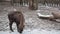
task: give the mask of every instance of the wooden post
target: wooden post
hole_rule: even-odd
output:
[[[23,1],[25,0],[20,0],[20,5],[24,6],[23,5]]]
[[[15,5],[14,4],[13,0],[11,0],[11,5]]]
[[[29,0],[29,9],[36,10],[38,9],[38,0]]]

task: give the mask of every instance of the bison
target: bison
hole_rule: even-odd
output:
[[[52,16],[49,17],[49,20],[59,22],[57,19],[60,19],[60,12],[55,12],[57,11],[53,12],[52,11]]]
[[[9,25],[11,31],[14,32],[12,28],[12,27],[13,22],[15,22],[17,27],[17,31],[20,33],[22,33],[22,32],[24,28],[24,24],[25,20],[23,15],[22,12],[17,11],[13,11],[8,13],[8,18],[10,22]]]
[[[52,15],[54,16],[50,16],[49,20],[50,19],[56,21],[56,19],[60,19],[60,12],[52,12]]]
[[[52,16],[53,15],[55,19],[60,19],[60,12],[52,12]]]

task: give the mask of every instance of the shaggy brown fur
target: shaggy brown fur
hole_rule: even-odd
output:
[[[60,12],[52,12],[52,15],[54,15],[48,18],[51,20],[57,21],[56,20],[56,19],[60,19]]]
[[[55,19],[60,19],[60,12],[52,12],[52,16],[53,15]]]
[[[12,25],[14,21],[15,22],[17,26],[17,31],[20,33],[22,33],[24,27],[24,23],[25,21],[24,17],[22,13],[18,11],[13,11],[9,13],[8,14],[8,18],[10,22],[9,24],[10,28],[10,29],[13,33]]]

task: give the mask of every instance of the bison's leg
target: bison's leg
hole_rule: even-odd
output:
[[[10,30],[13,32],[14,32],[12,28],[13,21],[10,21],[9,26],[10,26]]]
[[[17,25],[20,25],[16,23],[17,27],[17,31],[19,32],[19,26]]]

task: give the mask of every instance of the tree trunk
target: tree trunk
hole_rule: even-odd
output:
[[[38,9],[38,0],[29,0],[29,9],[36,10]]]

